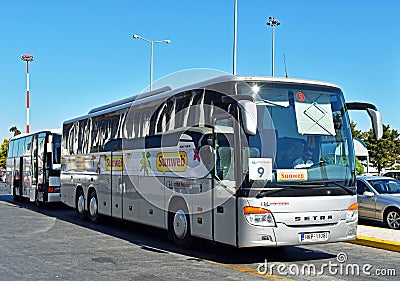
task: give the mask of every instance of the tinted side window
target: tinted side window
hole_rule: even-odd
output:
[[[361,195],[366,191],[370,191],[370,190],[365,183],[359,180],[357,182],[357,194]]]
[[[8,149],[8,153],[7,157],[13,157],[13,153],[14,141],[10,141],[12,142],[9,142]]]

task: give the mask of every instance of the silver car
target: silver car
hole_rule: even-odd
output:
[[[380,221],[385,223],[389,228],[396,229],[400,229],[400,180],[388,177],[380,176],[361,176],[357,178],[357,196],[359,207],[359,218]]]

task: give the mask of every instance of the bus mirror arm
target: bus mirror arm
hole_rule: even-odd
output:
[[[375,136],[377,140],[381,139],[383,135],[383,129],[381,112],[377,110],[377,108],[373,105],[368,103],[357,102],[353,102],[349,103],[346,103],[346,106],[347,110],[366,110],[372,122],[373,129]]]

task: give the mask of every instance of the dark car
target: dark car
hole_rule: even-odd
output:
[[[400,180],[388,177],[378,176],[361,176],[357,178],[357,196],[359,207],[359,218],[380,221],[385,223],[389,228],[396,229],[400,229]]]

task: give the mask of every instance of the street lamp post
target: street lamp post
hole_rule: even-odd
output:
[[[23,55],[22,54],[21,59],[26,62],[26,133],[29,133],[30,131],[30,117],[29,119],[30,111],[30,101],[29,82],[29,63],[33,61],[34,61],[34,57],[28,53],[29,54]]]
[[[237,37],[237,0],[235,0],[234,3],[234,37],[233,54],[233,75],[236,75],[236,61]]]
[[[159,40],[153,41],[142,37],[136,34],[134,34],[133,37],[135,39],[141,39],[149,43],[150,43],[150,87],[149,87],[151,92],[152,90],[153,72],[153,48],[155,44],[160,43],[167,43],[167,44],[171,42],[171,40]]]
[[[267,25],[272,27],[272,76],[274,76],[274,30],[275,26],[279,26],[280,24],[279,20],[275,19],[274,17],[270,16],[269,19],[270,20],[266,23]]]

